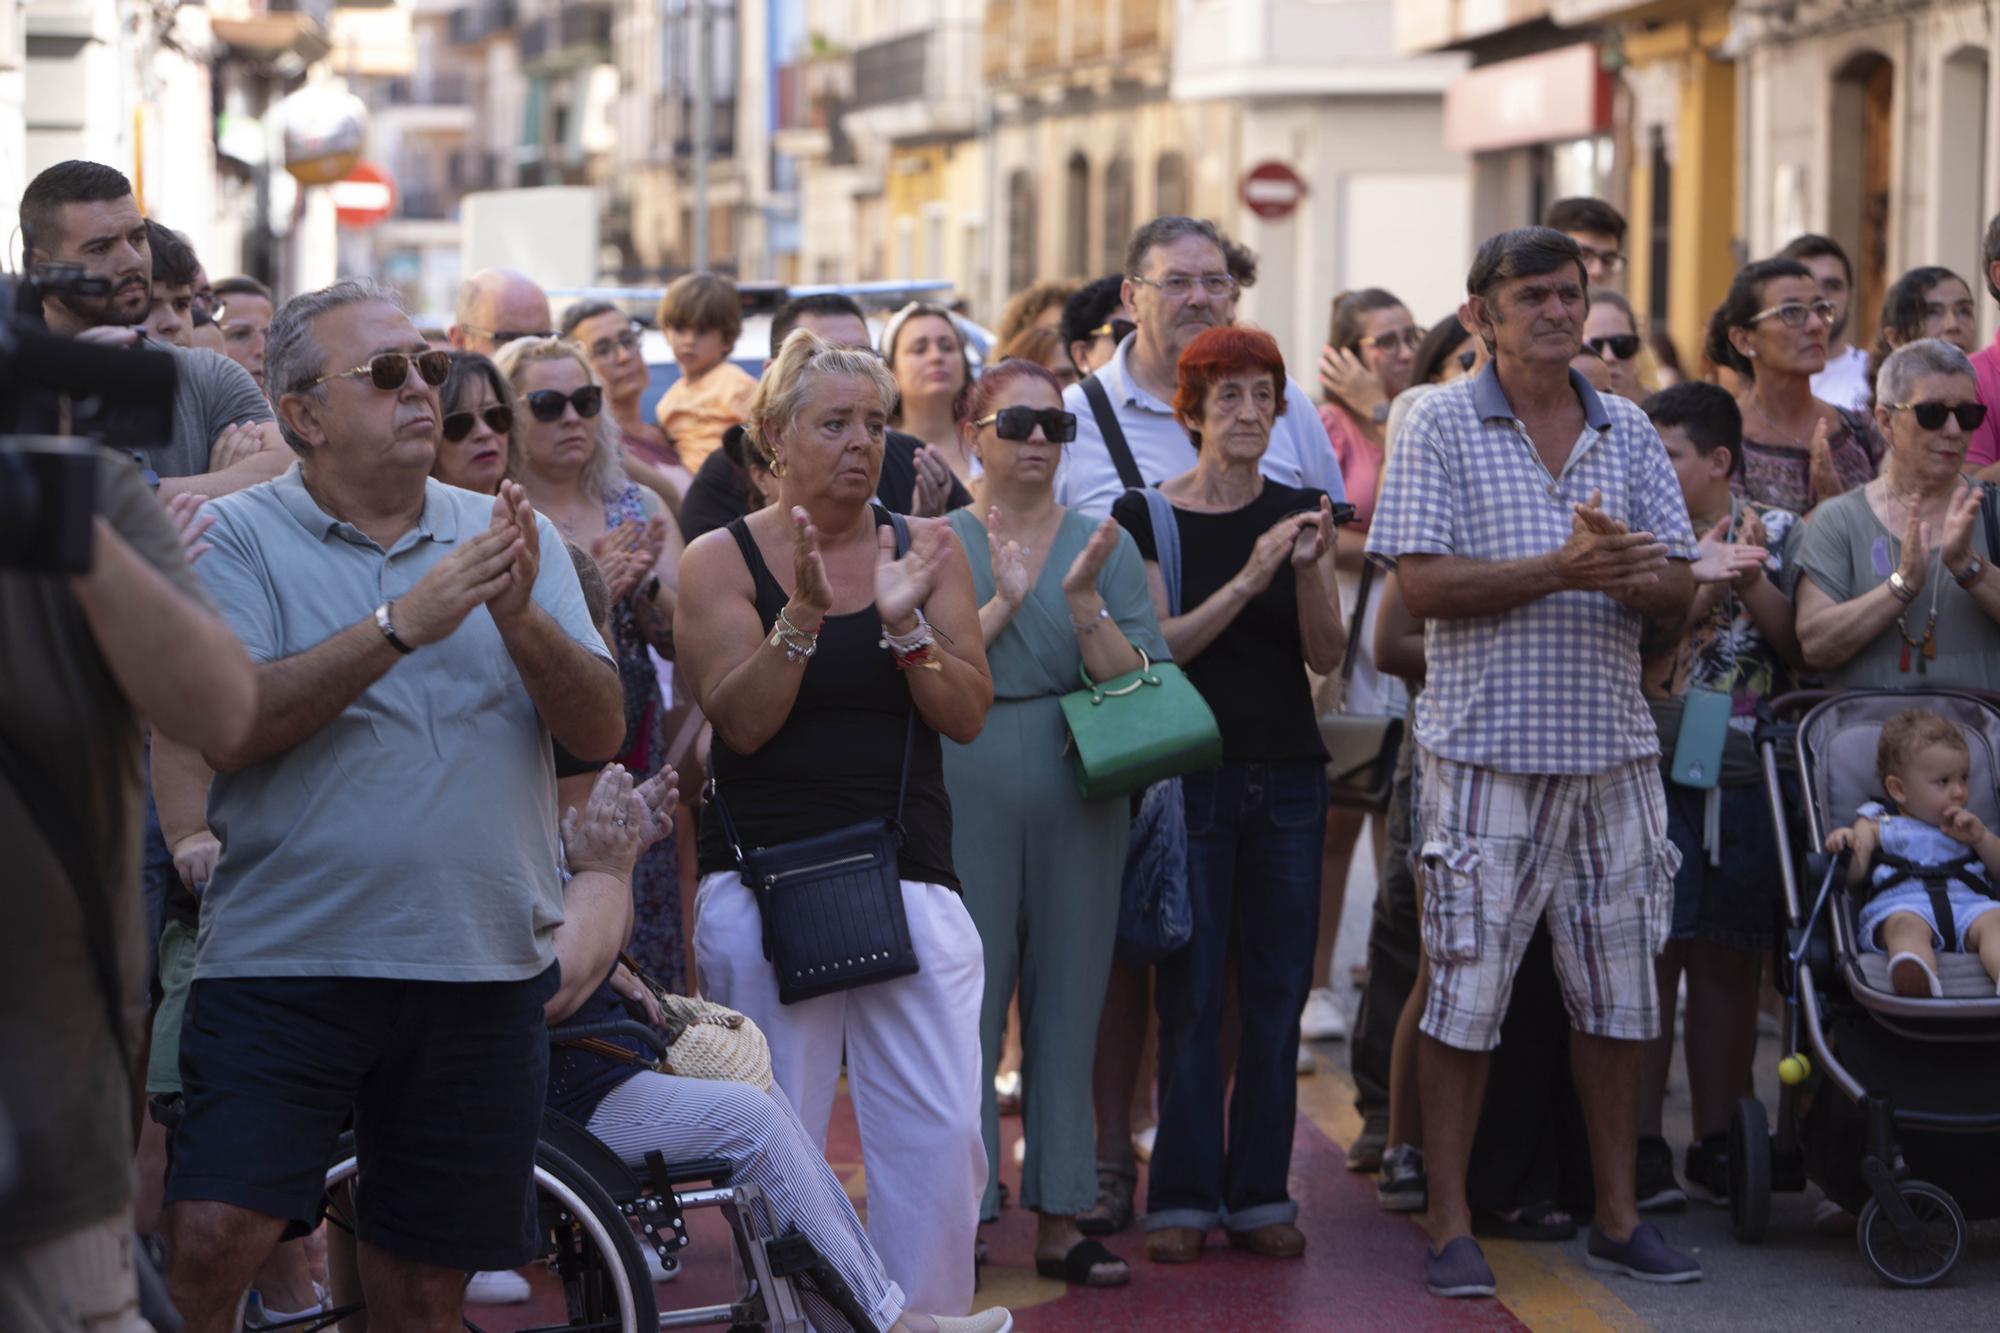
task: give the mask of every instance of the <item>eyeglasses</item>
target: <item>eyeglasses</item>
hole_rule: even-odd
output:
[[[1587,270],[1593,264],[1598,265],[1602,273],[1607,275],[1619,272],[1625,263],[1625,256],[1619,251],[1601,251],[1589,246],[1579,244],[1578,248]]]
[[[552,389],[537,390],[526,395],[526,400],[533,415],[539,422],[550,423],[559,420],[562,416],[566,405],[573,406],[578,416],[586,419],[597,417],[602,407],[603,389],[596,385],[586,385],[567,395]]]
[[[464,325],[465,331],[489,337],[498,346],[519,339],[547,338],[557,336],[553,330],[493,330]]]
[[[1234,294],[1238,288],[1237,279],[1226,273],[1210,273],[1195,277],[1176,273],[1160,280],[1134,275],[1130,281],[1158,288],[1165,296],[1175,299],[1185,299],[1199,285],[1204,293],[1214,298],[1223,298]]]
[[[1039,425],[1046,439],[1052,443],[1062,444],[1072,442],[1076,434],[1077,419],[1073,413],[1059,409],[1037,409],[1024,406],[1009,406],[974,422],[976,429],[993,425],[999,438],[1016,442],[1027,442]]]
[[[1585,340],[1584,345],[1588,351],[1605,361],[1617,360],[1622,361],[1630,360],[1638,355],[1642,339],[1636,334],[1602,336]]]
[[[1110,337],[1113,341],[1122,343],[1124,339],[1136,330],[1136,323],[1122,319],[1113,319],[1091,330],[1088,336],[1091,340],[1099,337]]]
[[[1363,337],[1356,340],[1358,346],[1372,347],[1382,350],[1392,350],[1398,346],[1414,351],[1421,346],[1425,332],[1413,326],[1408,326],[1403,329],[1379,336]]]
[[[1804,327],[1809,316],[1815,316],[1830,328],[1834,322],[1837,308],[1831,301],[1822,299],[1811,303],[1789,302],[1757,312],[1747,323],[1752,326],[1768,318],[1777,317],[1786,328],[1799,329]]]
[[[412,355],[400,352],[381,353],[371,358],[368,363],[345,370],[330,373],[294,387],[291,392],[303,392],[337,378],[367,375],[375,389],[386,392],[400,390],[406,383],[412,363],[425,384],[434,387],[443,384],[449,373],[451,364],[450,353],[433,350]]]
[[[637,326],[632,326],[617,335],[596,340],[589,346],[589,355],[594,360],[609,360],[621,351],[635,351],[641,344],[641,333]]]
[[[441,425],[442,436],[446,441],[456,443],[466,438],[474,430],[477,419],[483,419],[490,430],[496,434],[504,436],[510,433],[513,422],[513,411],[504,404],[491,404],[476,416],[470,411],[453,412],[444,416]]]
[[[1964,402],[1949,404],[1937,401],[1926,401],[1912,404],[1886,404],[1890,411],[1910,411],[1919,426],[1928,431],[1940,430],[1948,417],[1955,417],[1960,428],[1967,433],[1979,428],[1987,416],[1988,406],[1977,402]]]

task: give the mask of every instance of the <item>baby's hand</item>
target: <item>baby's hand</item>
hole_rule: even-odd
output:
[[[1827,836],[1826,852],[1836,854],[1851,850],[1855,841],[1855,831],[1852,827],[1836,829]]]
[[[1976,846],[1985,836],[1987,831],[1983,823],[1977,815],[1964,807],[1954,806],[1944,811],[1938,826],[1949,836],[1969,846]]]

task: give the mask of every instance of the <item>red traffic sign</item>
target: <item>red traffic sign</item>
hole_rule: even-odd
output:
[[[393,213],[396,197],[393,179],[383,168],[361,161],[330,187],[338,224],[341,228],[362,229],[374,226],[388,219]]]
[[[1264,161],[1251,168],[1244,176],[1239,189],[1243,204],[1259,217],[1267,219],[1280,219],[1290,215],[1297,207],[1307,192],[1305,183],[1289,164],[1277,161]]]

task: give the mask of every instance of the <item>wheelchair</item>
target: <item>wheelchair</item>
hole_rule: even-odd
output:
[[[778,1234],[771,1208],[756,1184],[732,1181],[733,1165],[721,1158],[675,1163],[650,1152],[642,1169],[631,1168],[580,1123],[546,1109],[533,1164],[540,1263],[558,1278],[567,1321],[512,1325],[498,1309],[476,1321],[469,1313],[465,1327],[477,1333],[503,1324],[517,1333],[649,1333],[656,1329],[723,1327],[742,1333],[809,1333],[801,1293],[819,1295],[856,1331],[873,1327],[851,1290],[801,1233]],[[731,1230],[737,1277],[737,1296],[727,1303],[661,1312],[642,1246],[649,1246],[669,1273],[678,1267],[677,1253],[689,1244],[686,1215],[701,1210],[716,1210]],[[360,1172],[351,1131],[341,1136],[327,1177],[326,1222],[353,1234],[350,1186]],[[663,1057],[666,1043],[658,1031],[636,1020],[552,1028],[552,1040],[633,1037]],[[261,1328],[321,1333],[366,1310],[358,1301],[294,1320],[263,1324]]]

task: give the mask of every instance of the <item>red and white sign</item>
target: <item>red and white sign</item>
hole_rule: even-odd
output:
[[[385,170],[367,162],[360,162],[330,187],[338,224],[341,228],[366,229],[387,220],[394,211],[396,196],[393,180]]]
[[[1240,188],[1241,200],[1257,217],[1276,220],[1289,216],[1298,206],[1307,192],[1307,186],[1290,165],[1277,161],[1264,161],[1251,168],[1243,178]]]

